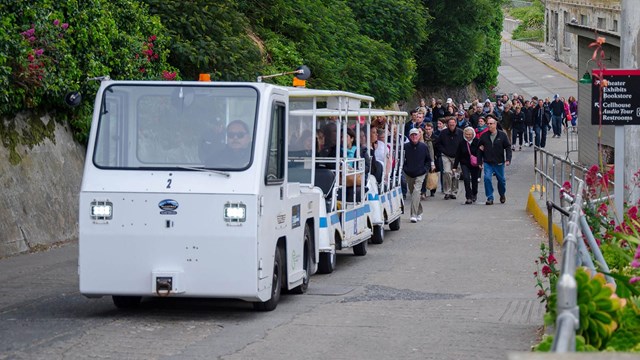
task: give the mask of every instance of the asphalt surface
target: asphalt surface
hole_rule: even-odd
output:
[[[332,275],[313,275],[307,295],[285,295],[275,312],[255,313],[245,302],[214,300],[153,299],[143,302],[139,311],[125,312],[116,310],[109,299],[85,299],[77,291],[77,244],[71,244],[42,253],[24,255],[0,260],[0,359],[82,359],[91,358],[166,359],[322,359],[506,359],[511,352],[527,352],[538,340],[544,309],[537,299],[533,275],[540,242],[546,241],[545,233],[524,210],[533,180],[533,148],[514,152],[512,165],[507,168],[507,200],[505,204],[484,205],[484,190],[481,183],[478,204],[464,205],[463,184],[456,200],[444,200],[441,192],[423,202],[425,212],[423,221],[412,225],[405,213],[399,232],[386,231],[383,245],[370,245],[366,257],[355,257],[348,250],[339,253],[336,271]],[[502,60],[499,90],[544,96],[558,92],[568,96],[571,80],[529,54],[516,50]],[[548,149],[563,152],[562,139],[550,139]],[[522,76],[534,85],[523,88]]]

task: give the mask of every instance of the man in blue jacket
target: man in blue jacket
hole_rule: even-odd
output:
[[[407,183],[408,191],[411,197],[410,218],[410,222],[415,223],[422,220],[422,215],[423,211],[421,203],[421,190],[423,182],[428,169],[435,170],[435,165],[430,156],[427,145],[423,142],[420,142],[421,130],[417,128],[412,128],[409,133],[409,141],[404,146],[404,150],[405,158],[403,168]]]
[[[492,179],[495,173],[498,183],[498,190],[500,197],[500,203],[506,203],[506,192],[505,165],[509,166],[511,161],[512,156],[511,145],[506,133],[497,129],[497,118],[491,114],[487,116],[487,123],[489,130],[480,137],[478,147],[480,149],[479,158],[480,166],[484,168],[484,181],[485,193],[487,198],[486,205],[492,205],[494,201]]]

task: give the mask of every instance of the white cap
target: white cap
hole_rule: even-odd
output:
[[[418,128],[412,128],[409,133],[409,135],[416,134],[420,134],[420,132]]]
[[[448,98],[446,102],[448,104],[453,103],[452,99],[450,98]]]

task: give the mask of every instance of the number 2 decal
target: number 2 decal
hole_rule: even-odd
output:
[[[166,188],[169,189],[171,188],[172,180],[173,179],[167,179],[167,183]]]

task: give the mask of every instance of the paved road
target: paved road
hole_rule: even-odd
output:
[[[426,211],[423,223],[411,224],[405,215],[400,232],[387,232],[384,244],[370,246],[367,257],[353,257],[349,251],[339,255],[336,273],[312,277],[308,295],[286,295],[274,313],[255,313],[245,302],[159,299],[145,301],[137,312],[117,311],[108,299],[89,300],[79,295],[77,284],[77,246],[73,244],[42,253],[18,256],[0,261],[0,359],[84,359],[90,357],[144,359],[319,359],[505,359],[512,351],[526,351],[536,342],[544,310],[537,300],[532,275],[540,241],[545,241],[544,233],[524,211],[533,176],[531,147],[514,154],[513,165],[507,168],[508,189],[506,205],[484,206],[484,195],[476,205],[462,205],[462,195],[456,200],[443,200],[441,194],[424,202]],[[505,68],[532,69],[540,64],[533,57],[527,55],[502,62],[500,86],[507,90],[511,86],[523,93]],[[571,87],[566,84],[552,85],[546,79],[558,77],[549,66],[539,70],[520,73],[538,86],[552,93]],[[562,147],[561,139],[550,139],[549,148]]]

